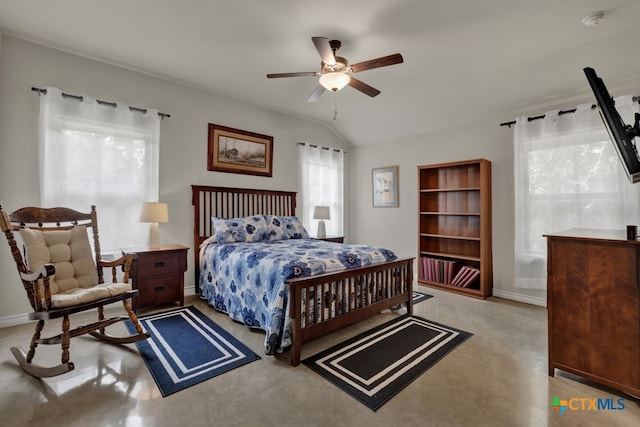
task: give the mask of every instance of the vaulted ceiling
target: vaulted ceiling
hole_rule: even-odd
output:
[[[210,0],[172,1],[168,0],[104,1],[68,0],[0,0],[0,32],[13,36],[175,81],[192,87],[327,124],[352,145],[374,144],[469,123],[500,119],[509,120],[522,113],[543,112],[548,108],[573,106],[572,102],[593,99],[581,68],[593,66],[615,96],[617,88],[640,88],[640,0],[449,0],[435,1],[413,0],[273,0]],[[357,73],[357,78],[381,91],[377,97],[370,97],[348,86],[335,94],[327,92],[316,102],[306,102],[318,84],[317,77],[266,79],[268,73],[320,71],[320,57],[310,37],[323,36],[343,42],[338,54],[353,63],[401,52],[404,63]],[[585,26],[582,18],[602,10],[605,18],[597,25]]]

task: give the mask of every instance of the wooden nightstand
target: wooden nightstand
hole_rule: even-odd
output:
[[[311,237],[314,239],[332,242],[340,243],[344,243],[344,237],[342,236],[327,236],[323,238],[315,237]]]
[[[137,298],[133,302],[132,307],[134,311],[145,307],[178,302],[181,306],[184,305],[184,273],[187,269],[187,255],[188,247],[181,245],[164,245],[158,248],[143,249],[129,252],[135,255],[130,271],[133,289],[138,289],[139,293]]]

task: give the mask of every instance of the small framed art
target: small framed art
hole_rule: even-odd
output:
[[[273,137],[255,133],[212,124],[208,124],[208,160],[207,166],[209,171],[214,171],[272,177],[273,153]]]
[[[372,169],[373,207],[399,207],[398,194],[398,166],[390,166],[386,167],[376,168]]]

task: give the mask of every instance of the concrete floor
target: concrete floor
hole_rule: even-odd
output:
[[[186,303],[193,304],[257,353],[262,359],[163,398],[133,344],[121,347],[106,344],[88,336],[72,339],[71,358],[77,369],[55,378],[38,380],[24,373],[12,357],[8,347],[18,345],[27,349],[33,329],[33,324],[0,328],[0,426],[246,426],[456,426],[640,426],[640,406],[631,397],[561,372],[551,379],[547,374],[547,334],[546,309],[495,298],[483,301],[426,288],[420,290],[436,296],[415,306],[416,315],[468,331],[475,334],[375,412],[369,409],[303,365],[294,368],[288,365],[288,353],[272,357],[263,355],[264,333],[249,330],[192,296]],[[303,358],[388,320],[397,314],[385,313],[309,343],[303,349]],[[549,408],[554,396],[564,399],[579,398],[623,400],[624,410],[568,411],[561,415]],[[59,362],[59,346],[40,346],[35,361],[51,365]],[[111,333],[126,331],[123,324],[112,326]],[[119,313],[121,308],[115,305],[108,313]],[[83,317],[77,324],[88,323],[91,318]]]

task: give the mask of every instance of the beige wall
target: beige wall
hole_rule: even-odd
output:
[[[516,116],[497,116],[489,121],[412,137],[375,146],[349,147],[326,126],[221,97],[161,79],[8,37],[2,37],[0,45],[0,191],[0,202],[8,209],[39,203],[37,144],[38,97],[30,87],[56,86],[73,94],[88,94],[99,99],[121,101],[135,106],[155,108],[172,116],[161,124],[160,200],[169,203],[171,223],[161,225],[162,241],[192,245],[192,208],[190,204],[190,184],[203,184],[272,189],[297,190],[297,166],[295,142],[306,141],[348,149],[347,199],[345,225],[347,241],[382,245],[395,251],[401,256],[417,256],[417,165],[478,158],[486,158],[492,162],[494,295],[541,305],[545,305],[545,291],[515,289],[513,259],[514,214],[512,130],[498,125]],[[273,179],[206,171],[206,141],[209,122],[275,136]],[[24,320],[28,307],[6,244],[0,245],[0,326]],[[400,208],[373,208],[371,200],[371,168],[399,165]],[[193,247],[189,255],[189,270],[186,277],[188,292],[193,290]],[[581,102],[592,102],[591,97],[579,101],[557,99],[557,108],[570,108]],[[614,94],[640,93],[640,87],[618,87]],[[537,110],[521,114],[533,116],[545,112]]]
[[[169,204],[170,223],[161,225],[162,242],[192,246],[192,213],[190,185],[196,184],[289,190],[298,190],[296,141],[303,141],[341,148],[350,148],[326,126],[221,97],[168,81],[9,37],[3,36],[1,40],[0,73],[0,186],[0,203],[10,211],[22,206],[39,205],[37,124],[39,108],[38,95],[30,88],[52,86],[73,94],[85,94],[107,101],[120,101],[133,106],[155,108],[172,116],[161,123],[160,176],[160,200]],[[274,136],[273,178],[211,172],[207,171],[207,123],[213,123]],[[3,238],[0,247],[0,326],[23,321],[29,308],[8,247]],[[189,270],[186,276],[187,292],[193,292],[193,247],[189,254]]]
[[[384,245],[395,250],[399,255],[416,257],[418,248],[417,228],[418,224],[417,209],[417,166],[469,159],[485,158],[492,162],[492,207],[494,295],[540,305],[545,305],[545,291],[514,288],[514,257],[513,252],[514,226],[513,162],[512,130],[498,125],[510,117],[496,117],[494,121],[417,136],[377,146],[352,148],[351,179],[351,194],[359,197],[352,197],[351,212],[351,236],[353,241]],[[371,168],[392,165],[399,165],[399,208],[372,208],[371,183]]]
[[[514,243],[513,130],[498,124],[515,119],[515,114],[510,116],[497,116],[488,121],[415,136],[374,146],[352,148],[351,169],[351,207],[350,235],[353,242],[379,244],[394,250],[400,255],[416,257],[418,248],[417,229],[417,166],[469,159],[484,158],[492,162],[492,229],[494,286],[493,295],[538,305],[546,306],[546,291],[516,288],[514,266]],[[399,165],[400,208],[372,208],[371,168]],[[572,108],[579,104],[594,102],[592,96],[576,100],[572,93],[569,99],[555,99],[555,104],[544,109],[518,114],[524,116],[537,116],[551,110]],[[609,81],[608,85],[611,95],[640,94],[637,78],[635,83]]]

